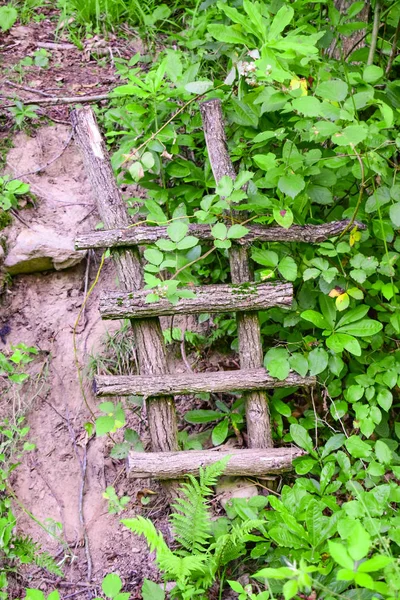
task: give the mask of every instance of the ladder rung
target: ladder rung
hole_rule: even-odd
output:
[[[293,290],[292,285],[287,283],[267,284],[257,284],[248,283],[237,285],[214,285],[195,287],[191,290],[195,293],[195,298],[181,298],[174,306],[169,300],[162,298],[157,302],[146,303],[146,297],[155,290],[143,290],[132,292],[104,292],[100,298],[100,313],[104,319],[143,318],[182,314],[216,313],[229,312],[249,312],[263,310],[277,306],[288,307],[292,304]]]
[[[344,220],[318,225],[293,225],[288,229],[258,225],[246,225],[249,232],[235,243],[247,244],[254,241],[285,242],[299,242],[317,243],[338,235],[345,230],[350,220]],[[161,239],[168,238],[167,226],[134,226],[128,229],[120,229],[83,233],[78,236],[75,241],[76,250],[95,248],[125,247],[151,244]],[[190,224],[188,234],[205,241],[212,241],[211,226],[204,224]],[[358,223],[353,223],[360,229],[365,229],[365,225]]]
[[[128,472],[130,476],[138,478],[175,479],[183,477],[188,474],[198,475],[200,467],[204,468],[227,456],[231,456],[224,471],[224,475],[231,476],[245,476],[260,477],[270,474],[276,474],[292,470],[292,460],[305,454],[303,450],[293,448],[241,449],[220,449],[180,452],[131,452],[128,457]]]
[[[281,381],[270,376],[264,368],[258,369],[246,369],[234,371],[219,371],[215,372],[166,374],[161,376],[95,376],[96,395],[100,397],[105,396],[117,396],[138,395],[148,397],[189,394],[208,392],[218,393],[236,391],[250,391],[283,387],[314,386],[316,382],[315,377],[303,377],[292,371],[285,380]]]

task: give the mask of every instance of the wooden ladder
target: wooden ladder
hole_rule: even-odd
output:
[[[263,357],[258,312],[275,306],[290,307],[293,296],[292,284],[286,283],[253,283],[248,252],[249,244],[255,241],[285,241],[320,242],[347,230],[348,220],[315,226],[293,226],[289,229],[247,224],[248,233],[229,252],[232,284],[226,285],[211,285],[194,288],[195,298],[180,299],[175,306],[165,299],[152,303],[145,303],[148,292],[143,290],[143,274],[138,246],[149,244],[166,237],[166,227],[139,226],[131,227],[125,204],[116,185],[108,155],[91,108],[82,108],[73,112],[71,118],[75,133],[94,192],[100,217],[106,230],[80,235],[76,240],[76,249],[112,248],[121,291],[103,292],[100,301],[100,314],[105,319],[130,319],[137,353],[140,376],[96,376],[95,381],[97,397],[138,395],[145,396],[152,453],[131,452],[128,461],[129,473],[136,477],[153,477],[161,479],[176,479],[188,473],[197,474],[200,468],[229,455],[230,459],[225,471],[225,475],[258,476],[283,472],[291,469],[293,459],[303,454],[298,448],[273,448],[266,390],[271,388],[315,385],[315,377],[302,377],[292,371],[284,382],[272,378],[263,367]],[[235,312],[238,327],[240,370],[226,372],[169,374],[167,365],[166,354],[159,317],[166,315],[212,313]],[[179,451],[175,410],[173,396],[192,393],[241,391],[245,394],[248,450],[229,450]],[[216,182],[226,175],[235,180],[236,174],[228,154],[220,100],[209,100],[200,106],[209,158]],[[189,233],[205,241],[212,241],[211,225],[194,224],[189,226]]]

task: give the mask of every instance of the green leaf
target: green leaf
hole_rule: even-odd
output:
[[[358,572],[366,572],[368,573],[378,571],[383,569],[390,564],[392,564],[394,560],[392,557],[383,555],[376,555],[362,563],[358,567]]]
[[[286,229],[287,229],[292,225],[293,221],[293,214],[291,210],[291,209],[286,208],[288,209],[273,209],[273,215],[276,222],[282,227]]]
[[[46,598],[45,597],[42,591],[35,589],[27,588],[26,591],[26,595],[25,600],[43,600]],[[0,15],[1,17],[1,12]]]
[[[281,192],[294,199],[305,187],[304,179],[301,175],[291,174],[281,176],[278,182],[278,187]]]
[[[348,334],[358,337],[367,337],[372,336],[382,330],[383,326],[380,322],[370,319],[363,319],[363,320],[353,323],[348,324],[337,329],[337,332]]]
[[[310,372],[310,375],[317,375],[324,371],[328,364],[328,353],[322,348],[316,348],[310,352],[308,356],[308,360]]]
[[[312,201],[315,203],[323,205],[330,205],[333,201],[333,195],[331,191],[326,187],[321,186],[317,185],[309,185],[307,188],[307,192]]]
[[[345,315],[340,319],[337,325],[339,327],[358,321],[364,317],[367,313],[369,311],[370,307],[366,305],[359,305],[354,309],[347,311]]]
[[[358,561],[365,557],[369,552],[371,544],[371,538],[367,531],[365,530],[360,521],[356,521],[355,525],[351,528],[351,534],[348,539],[348,552],[350,556],[354,561]]]
[[[322,98],[326,100],[332,101],[341,102],[347,97],[348,91],[348,85],[343,81],[339,79],[331,79],[331,80],[323,82],[317,86],[315,93]]]
[[[158,266],[162,263],[164,257],[163,253],[156,249],[153,249],[149,248],[144,251],[144,256],[147,261],[152,264]]]
[[[231,195],[234,189],[234,183],[232,179],[228,176],[223,176],[219,181],[216,187],[216,192],[219,196],[226,197]]]
[[[294,443],[301,448],[305,450],[309,453],[313,453],[313,443],[311,438],[306,429],[302,426],[298,424],[290,424],[290,433]]]
[[[312,96],[302,96],[295,99],[292,102],[293,109],[297,111],[305,116],[310,117],[315,117],[319,116],[320,112],[320,107],[321,103],[316,97]]]
[[[211,232],[212,236],[217,239],[221,240],[225,240],[227,236],[228,229],[224,223],[217,223],[212,227]]]
[[[352,435],[346,440],[345,444],[346,448],[350,455],[356,458],[368,458],[371,454],[371,448],[366,442],[362,441],[360,437],[356,435]]]
[[[395,227],[400,228],[400,202],[397,202],[391,206],[389,212],[391,221]]]
[[[284,600],[290,600],[296,596],[299,589],[299,585],[297,579],[289,579],[283,586],[283,588]]]
[[[176,243],[182,240],[186,236],[188,229],[188,225],[182,221],[175,221],[170,225],[169,225],[167,229],[167,233],[171,240]]]
[[[268,40],[275,40],[289,24],[292,20],[294,15],[294,11],[292,7],[287,5],[283,5],[278,11],[275,16],[272,22],[268,32]]]
[[[252,157],[256,165],[261,169],[265,171],[268,171],[276,166],[276,155],[270,152],[266,154],[259,154],[255,155]]]
[[[374,193],[368,198],[365,206],[365,210],[368,214],[378,210],[381,207],[387,204],[391,201],[390,189],[386,186],[383,186],[377,189],[376,189]]]
[[[353,570],[354,562],[351,558],[342,544],[328,540],[328,544],[329,552],[333,559],[341,566],[346,569]]]
[[[383,77],[384,72],[382,68],[375,65],[369,65],[364,68],[363,75],[363,80],[367,83],[374,83]]]
[[[278,266],[278,270],[282,276],[284,278],[289,281],[295,281],[297,277],[297,265],[293,258],[286,256],[280,262]]]
[[[295,353],[290,356],[289,361],[290,367],[304,378],[306,376],[309,368],[307,358],[303,355],[299,353]]]
[[[108,574],[103,580],[102,585],[102,589],[105,595],[110,598],[114,598],[120,591],[122,587],[122,583],[120,577],[115,574]]]
[[[346,436],[343,434],[335,434],[329,438],[325,444],[321,455],[321,459],[326,458],[329,454],[338,449],[343,445],[346,440]]]
[[[393,396],[391,392],[387,389],[382,389],[377,395],[377,403],[387,412],[389,411],[392,405],[393,401]]]
[[[161,587],[157,584],[147,579],[145,579],[143,583],[142,589],[141,591],[143,600],[165,600],[165,594]]]
[[[224,419],[224,420],[217,424],[214,428],[212,432],[212,442],[214,446],[217,446],[222,444],[225,440],[228,434],[229,424],[227,419]]]
[[[199,240],[194,236],[187,236],[177,243],[177,249],[180,250],[186,250],[192,248],[197,245],[197,244]]]
[[[324,316],[320,313],[316,311],[312,310],[306,310],[301,313],[301,318],[312,323],[312,324],[321,329],[325,329],[330,330],[331,328],[330,324]]]
[[[4,32],[9,30],[13,26],[16,21],[18,17],[17,11],[14,7],[9,4],[5,6],[0,6],[0,29]]]
[[[213,410],[204,410],[198,409],[200,410],[193,410],[186,412],[184,417],[187,422],[195,424],[200,423],[204,423],[213,422],[219,420],[225,416],[225,414],[221,412]]]
[[[253,247],[251,252],[251,256],[254,261],[259,264],[265,266],[275,268],[279,261],[279,257],[277,253],[272,251]]]
[[[208,80],[204,80],[206,81],[198,81],[189,83],[184,86],[186,91],[197,95],[204,94],[213,87],[213,82]]]
[[[347,334],[341,333],[335,333],[327,338],[326,343],[327,347],[335,352],[340,353],[345,349],[356,356],[361,356],[361,348],[359,342],[352,336]]]
[[[242,44],[247,45],[249,42],[248,37],[239,32],[235,27],[229,26],[216,24],[212,24],[208,26],[208,30],[212,37],[221,42],[236,44]]]
[[[101,436],[106,434],[110,432],[114,429],[115,425],[115,421],[114,417],[106,416],[103,416],[96,418],[95,427],[97,436]]]
[[[392,452],[386,443],[381,440],[378,440],[375,445],[375,452],[377,459],[381,464],[385,464],[387,465],[391,464],[392,460]]]
[[[282,381],[282,380],[286,379],[288,375],[290,370],[290,366],[288,360],[284,358],[269,360],[267,368],[270,375]]]
[[[362,125],[350,125],[341,131],[331,136],[331,141],[339,146],[347,146],[345,145],[355,146],[361,142],[367,137],[368,131],[367,127]]]
[[[235,224],[230,227],[227,233],[227,238],[230,239],[239,239],[244,237],[249,231],[247,228],[240,224]]]

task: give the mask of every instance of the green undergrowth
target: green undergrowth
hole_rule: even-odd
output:
[[[400,255],[400,180],[398,174],[400,89],[397,26],[400,14],[399,2],[372,2],[367,24],[362,19],[363,2],[354,2],[341,14],[332,3],[239,0],[235,2],[201,2],[191,14],[191,27],[169,30],[169,42],[143,70],[140,54],[119,66],[123,83],[113,91],[110,105],[98,110],[119,182],[139,185],[147,191],[146,200],[133,196],[129,201],[131,215],[150,224],[167,224],[167,237],[144,250],[147,301],[166,299],[173,303],[194,296],[193,285],[230,282],[228,250],[247,235],[251,224],[273,225],[287,231],[293,224],[316,225],[337,220],[348,220],[339,235],[318,243],[252,243],[249,249],[257,282],[292,282],[294,300],[291,308],[272,308],[260,313],[265,368],[280,381],[291,372],[318,378],[317,389],[278,388],[269,397],[275,443],[294,443],[307,453],[294,462],[295,475],[283,482],[278,495],[233,501],[224,518],[224,536],[248,519],[263,522],[247,532],[238,559],[211,569],[220,533],[211,529],[195,556],[179,539],[178,549],[171,552],[149,523],[135,521],[134,528],[146,534],[152,547],[169,557],[167,563],[157,558],[166,578],[177,582],[173,597],[223,598],[229,586],[241,599],[340,598],[398,598],[399,590],[400,523],[397,517],[400,425],[397,421],[400,385],[398,260]],[[246,434],[242,397],[224,398],[203,395],[201,408],[186,413],[186,422],[202,426],[201,438],[185,436],[186,449],[222,444],[230,437]],[[221,100],[229,150],[237,175],[234,181],[225,176],[216,185],[207,156],[198,102],[213,99]],[[221,316],[220,324],[229,323],[222,335],[235,352],[238,347],[236,327],[231,315]],[[192,223],[211,225],[211,241],[205,244],[189,229]],[[343,41],[358,31],[365,31],[364,44],[351,50]],[[172,328],[167,341],[186,339]],[[191,478],[189,494],[202,494]],[[112,419],[113,430],[124,425],[120,417]],[[203,324],[212,323],[210,315],[202,315]],[[204,496],[195,506],[208,505]]]

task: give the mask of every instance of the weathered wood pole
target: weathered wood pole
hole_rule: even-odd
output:
[[[210,164],[217,184],[224,175],[236,179],[236,173],[228,153],[221,102],[219,99],[213,99],[200,104],[200,109]],[[266,391],[254,391],[246,394],[246,417],[248,444],[249,448],[268,448],[273,446]],[[244,369],[260,368],[263,364],[263,352],[261,340],[259,317],[257,312],[237,313],[240,366]],[[252,278],[248,250],[245,246],[234,245],[229,253],[232,282],[236,284],[251,282]]]
[[[96,199],[99,216],[107,229],[127,228],[130,223],[125,203],[117,187],[108,154],[106,149],[93,112],[89,106],[72,111],[71,120],[74,130],[74,135],[83,157],[85,166]],[[138,359],[140,373],[144,375],[162,375],[168,373],[168,369],[162,332],[158,317],[133,321],[132,327]],[[178,450],[176,414],[172,397],[149,398],[147,400],[147,413],[152,449],[161,452]],[[141,290],[143,283],[143,273],[138,248],[113,250],[113,256],[121,289],[125,291]]]

